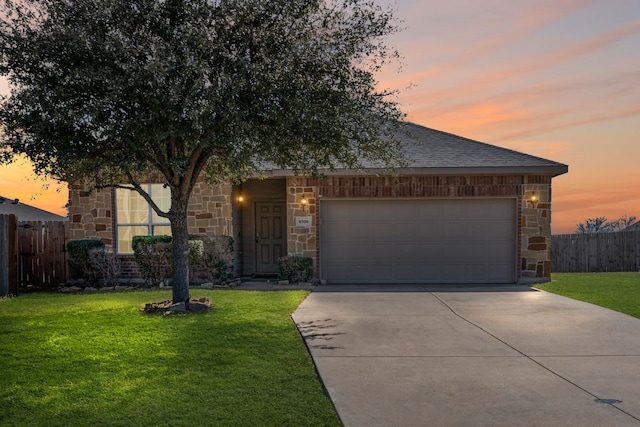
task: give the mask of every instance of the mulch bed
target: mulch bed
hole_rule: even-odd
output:
[[[142,309],[143,313],[154,314],[185,313],[188,312],[204,312],[209,310],[212,306],[209,297],[203,297],[196,299],[191,299],[187,305],[181,303],[175,304],[170,300],[167,300],[159,302],[147,303]]]

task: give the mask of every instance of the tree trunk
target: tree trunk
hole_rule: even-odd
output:
[[[188,256],[189,252],[188,239],[187,211],[188,201],[188,196],[179,194],[179,189],[172,189],[172,203],[170,213],[170,220],[172,236],[173,273],[172,284],[173,293],[172,298],[174,303],[184,302],[187,307],[190,299],[189,290],[189,273]]]

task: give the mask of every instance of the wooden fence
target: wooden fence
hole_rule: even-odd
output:
[[[18,225],[16,215],[0,215],[0,297],[10,295],[17,295],[18,287],[18,253],[17,249],[18,239]]]
[[[0,236],[6,236],[0,238],[0,270],[7,273],[0,273],[0,293],[16,295],[18,287],[33,286],[47,288],[55,287],[67,280],[68,270],[65,246],[68,225],[66,221],[20,221],[13,215],[0,215]]]
[[[552,236],[552,271],[557,272],[607,272],[640,271],[640,231],[586,234],[556,235]]]

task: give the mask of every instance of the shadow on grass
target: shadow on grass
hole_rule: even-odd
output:
[[[48,314],[43,309],[38,317],[0,314],[0,354],[6,362],[0,385],[0,401],[3,407],[2,422],[19,425],[28,419],[32,425],[339,425],[339,421],[318,380],[311,360],[289,315],[304,297],[305,293],[208,292],[217,307],[208,312],[166,316],[152,316],[139,314],[139,305],[162,297],[160,293],[118,294],[107,296],[70,296],[65,299],[58,299]],[[104,308],[110,298],[127,302]],[[98,306],[96,311],[90,309],[92,300]]]

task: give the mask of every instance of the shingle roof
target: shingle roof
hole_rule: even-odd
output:
[[[414,169],[470,168],[474,169],[478,168],[482,169],[505,168],[546,169],[555,175],[566,173],[568,169],[566,165],[546,159],[499,147],[411,123],[404,123],[401,127],[398,136],[401,141],[409,168]]]
[[[11,214],[16,215],[18,221],[66,221],[67,218],[20,202],[18,200],[0,196],[0,215],[7,215]]]
[[[400,123],[396,136],[400,141],[408,167],[395,171],[400,174],[409,175],[463,174],[549,174],[556,176],[568,172],[568,166],[560,163],[508,149],[495,146],[408,122]],[[263,163],[262,167],[266,175],[279,176],[292,175],[291,171],[280,169],[269,163]],[[326,173],[330,175],[353,175],[355,171],[346,169],[342,169]],[[381,171],[363,161],[364,170]]]

